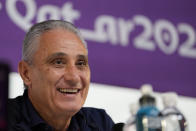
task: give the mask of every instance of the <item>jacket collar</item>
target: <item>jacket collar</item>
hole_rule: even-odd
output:
[[[23,94],[24,102],[22,109],[23,114],[24,118],[27,123],[29,127],[33,128],[40,127],[44,128],[48,128],[52,129],[52,127],[47,124],[41,117],[34,107],[33,106],[28,96],[28,90],[26,89]],[[83,130],[85,127],[86,126],[90,126],[92,128],[97,128],[97,125],[92,121],[88,119],[88,115],[85,115],[85,114],[82,109],[72,117],[70,125],[68,130],[71,131],[77,131],[82,128]]]

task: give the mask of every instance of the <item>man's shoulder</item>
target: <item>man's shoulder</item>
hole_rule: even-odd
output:
[[[20,109],[23,103],[24,103],[24,99],[23,96],[18,96],[18,97],[10,99],[8,99],[8,110],[19,109]]]
[[[23,96],[19,96],[17,97],[12,99],[8,99],[8,120],[9,124],[13,124],[17,122],[18,120],[19,122],[21,118],[22,106],[24,104],[24,100]]]
[[[15,98],[9,98],[8,101],[9,104],[21,104],[19,103],[23,102],[24,99],[23,96],[18,96]]]

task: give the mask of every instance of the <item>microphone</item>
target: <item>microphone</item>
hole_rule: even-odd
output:
[[[113,128],[112,126],[112,131],[123,131],[124,123],[117,123],[118,124],[114,124]]]

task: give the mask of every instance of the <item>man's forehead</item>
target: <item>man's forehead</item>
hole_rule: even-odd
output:
[[[49,31],[45,32],[44,33],[40,35],[38,42],[39,43],[39,47],[43,48],[44,49],[49,49],[53,48],[51,49],[60,48],[73,48],[72,51],[76,50],[74,49],[81,50],[83,52],[84,50],[84,53],[88,52],[84,44],[80,38],[74,33],[70,31],[68,31],[64,29],[60,29],[56,28],[58,29],[53,29]]]
[[[59,28],[55,28],[57,29],[53,29],[45,32],[41,34],[39,38],[39,42],[42,42],[39,44],[44,44],[45,47],[45,44],[49,44],[50,42],[50,44],[55,43],[55,45],[57,41],[62,41],[64,46],[68,45],[70,41],[71,42],[72,42],[69,46],[72,44],[72,46],[82,46],[87,50],[85,46],[85,42],[84,44],[83,42],[78,35],[73,32],[70,31],[65,29]]]
[[[78,41],[76,37],[71,37],[67,39],[62,38],[64,40],[61,40],[61,37],[58,35],[61,32],[58,32],[58,34],[49,35],[43,39],[43,36],[41,41],[41,38],[39,41],[39,45],[37,50],[35,53],[35,57],[38,61],[42,60],[46,62],[48,62],[54,59],[55,58],[63,57],[64,58],[79,59],[83,59],[88,60],[88,52],[83,43],[80,42],[82,41]],[[51,33],[55,33],[55,31],[53,32],[49,32]],[[76,36],[76,35],[72,33],[72,34]],[[59,35],[62,36],[62,34]],[[54,38],[55,37],[57,38]]]
[[[57,52],[50,55],[52,57],[68,57],[69,55],[69,54],[62,52]],[[76,57],[80,58],[89,57],[87,55],[83,54],[77,54]]]
[[[44,32],[39,36],[42,38],[45,36],[47,36],[51,37],[51,34],[53,36],[57,36],[61,38],[65,38],[69,37],[67,38],[71,37],[75,37],[79,39],[80,39],[78,35],[73,32],[66,29],[60,28],[54,28],[56,29],[52,29]]]

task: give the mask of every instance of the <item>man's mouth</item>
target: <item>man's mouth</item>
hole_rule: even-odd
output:
[[[75,94],[79,92],[80,90],[81,89],[69,88],[58,88],[57,90],[61,93],[71,94]]]

